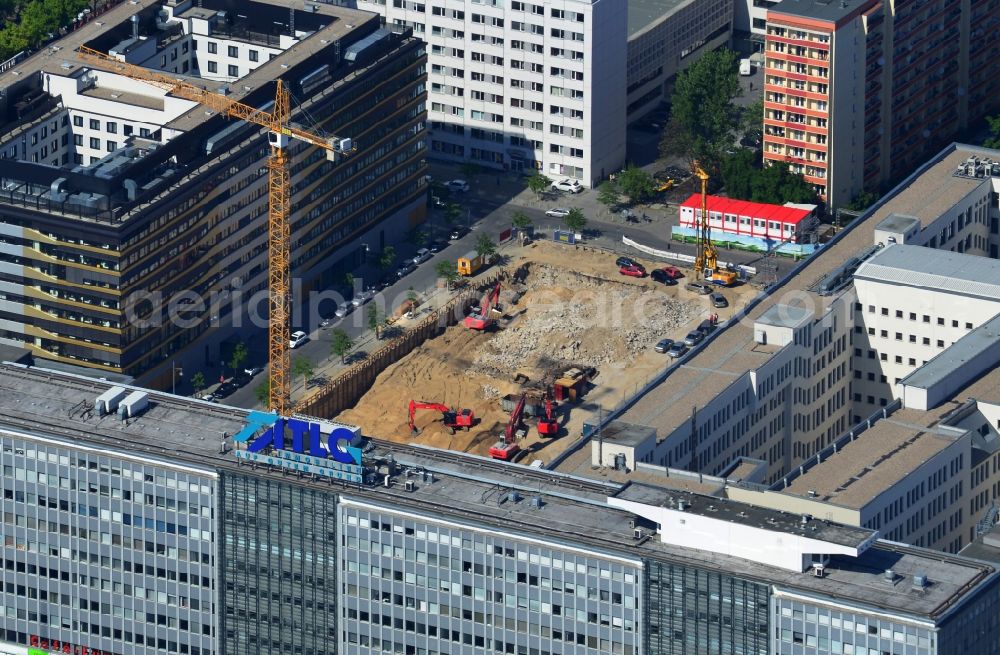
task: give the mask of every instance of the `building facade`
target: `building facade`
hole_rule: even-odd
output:
[[[1000,21],[1000,8],[987,1],[958,5],[941,0],[928,3],[913,2],[888,4],[870,0],[858,3],[808,2],[787,3],[768,9],[765,60],[764,160],[784,164],[805,175],[831,208],[841,206],[862,191],[877,191],[913,172],[924,159],[998,107],[997,97],[991,91],[1000,76],[996,58],[1000,44],[995,27]]]
[[[9,122],[0,138],[1,166],[5,181],[0,251],[0,339],[29,348],[37,356],[118,373],[170,376],[167,359],[219,360],[218,346],[250,312],[267,314],[248,302],[267,286],[267,135],[260,129],[202,109],[155,86],[113,73],[36,57],[24,61],[24,75],[7,92],[14,98],[35,98],[35,118],[20,116],[21,126]],[[294,143],[289,149],[293,189],[292,270],[303,295],[362,262],[361,238],[380,248],[424,220],[426,187],[424,182],[425,46],[418,38],[379,30],[378,17],[324,4],[316,12],[293,11],[294,31],[288,29],[289,9],[263,3],[248,3],[242,19],[208,3],[165,5],[147,2],[114,8],[90,47],[166,71],[188,68],[188,79],[230,94],[246,104],[267,108],[274,99],[273,80],[280,75],[297,99],[292,120],[314,125],[313,130],[353,137],[358,155],[334,165],[316,148]],[[179,293],[201,299],[182,321],[168,320],[167,313]],[[212,67],[234,74],[207,80],[196,73]],[[81,32],[69,34],[62,47],[71,52]]]
[[[470,162],[497,169],[517,171],[538,170],[551,178],[573,178],[588,186],[623,166],[625,153],[627,3],[586,0],[561,0],[557,3],[527,0],[504,3],[470,3],[460,0],[431,4],[409,0],[356,0],[357,8],[378,12],[393,30],[409,29],[427,42],[429,71],[427,141],[430,156],[458,162]]]

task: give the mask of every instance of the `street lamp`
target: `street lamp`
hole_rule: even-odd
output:
[[[171,365],[172,379],[172,394],[176,395],[176,378],[178,375],[183,378],[183,371],[182,367],[177,367],[175,361],[172,361]]]

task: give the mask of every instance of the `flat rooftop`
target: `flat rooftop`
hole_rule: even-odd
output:
[[[954,431],[905,421],[906,412],[898,412],[888,418],[882,419],[823,461],[813,466],[797,477],[781,492],[811,498],[814,491],[817,499],[839,506],[860,510],[882,493],[905,478],[926,462],[953,444],[957,435]],[[909,410],[911,414],[924,415],[924,412]]]
[[[679,8],[694,0],[628,0],[628,33],[630,38],[634,35],[654,26],[663,18],[671,14]]]
[[[923,388],[930,388],[952,373],[970,366],[993,366],[996,372],[996,353],[992,354],[993,362],[985,360],[1000,342],[1000,312],[985,323],[966,334],[953,344],[936,355],[925,364],[901,380],[901,384],[912,387]]]
[[[628,472],[614,469],[613,467],[593,467],[591,444],[587,444],[566,458],[559,467],[559,472],[583,478],[608,482],[623,485],[630,482],[642,482],[665,489],[691,492],[709,496],[722,496],[725,485],[724,479],[676,469],[668,469],[660,467],[644,466]]]
[[[894,244],[881,249],[860,265],[854,275],[855,279],[861,279],[884,283],[974,297],[1000,303],[1000,261],[991,258],[936,249],[933,256],[928,257],[928,247],[899,244]]]
[[[390,488],[340,485],[338,493],[374,504],[385,503],[400,509],[418,511],[451,520],[466,520],[552,541],[585,544],[601,552],[621,556],[662,558],[819,595],[831,594],[871,606],[938,620],[997,571],[990,565],[920,549],[878,543],[859,558],[834,557],[824,578],[782,570],[753,562],[661,543],[658,539],[634,540],[631,514],[607,505],[607,499],[623,487],[463,454],[374,440],[375,449],[366,456],[375,463],[387,461],[390,454],[400,468],[435,473],[434,483],[415,476],[416,490],[407,492],[400,483]],[[150,409],[124,425],[114,417],[99,418],[81,412],[85,402],[91,402],[113,385],[97,380],[3,363],[0,367],[0,429],[19,431],[34,439],[62,441],[69,447],[82,442],[156,461],[172,461],[208,469],[251,474],[230,452],[221,452],[222,436],[234,434],[243,427],[249,411],[150,391]],[[784,525],[789,529],[799,517],[719,499],[688,494],[689,499],[707,513],[716,502],[735,520]],[[922,572],[932,583],[922,594],[911,593],[908,585],[884,585],[879,582],[886,567],[904,576]],[[330,490],[336,483],[315,481],[259,466],[252,475],[281,479],[288,483]],[[623,492],[633,497],[657,502],[676,492],[632,484]],[[829,526],[830,534],[852,540],[859,529]],[[518,489],[525,500],[509,501],[508,490]],[[544,499],[541,508],[533,507],[527,499],[536,495]]]
[[[692,407],[702,407],[736,379],[764,363],[773,351],[762,350],[754,341],[753,322],[774,306],[796,293],[807,294],[813,286],[845,261],[874,245],[874,227],[891,214],[911,215],[920,219],[923,226],[928,225],[982,184],[985,180],[954,177],[953,172],[971,156],[1000,158],[998,151],[953,143],[926,166],[913,174],[897,187],[890,198],[799,265],[791,276],[758,297],[761,301],[748,312],[746,319],[728,321],[683,364],[669,369],[664,379],[617,418],[632,423],[655,427],[661,440],[689,419]],[[810,294],[818,316],[838,296],[822,297]],[[782,7],[795,0],[784,0]]]
[[[876,4],[875,0],[786,0],[769,9],[767,13],[783,14],[792,16],[836,23],[856,12],[860,9]]]

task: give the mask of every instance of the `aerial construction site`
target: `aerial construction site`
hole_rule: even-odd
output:
[[[680,339],[711,315],[730,311],[750,289],[742,286],[726,290],[730,309],[712,309],[708,297],[694,294],[682,284],[667,286],[648,277],[634,278],[621,274],[614,254],[545,242],[505,251],[504,276],[499,285],[485,288],[483,301],[471,309],[467,318],[427,341],[382,372],[360,402],[335,418],[385,438],[529,463],[550,460],[579,435],[584,421],[592,414],[612,409],[675,360],[653,348],[663,338]]]

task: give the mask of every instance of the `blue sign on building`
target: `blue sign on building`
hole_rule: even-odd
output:
[[[360,483],[363,475],[361,449],[350,445],[356,437],[355,432],[345,427],[334,427],[328,435],[321,434],[321,425],[301,419],[280,417],[275,414],[260,412],[250,412],[246,427],[234,436],[236,444],[247,444],[244,449],[237,448],[236,456],[241,459],[316,475]]]

